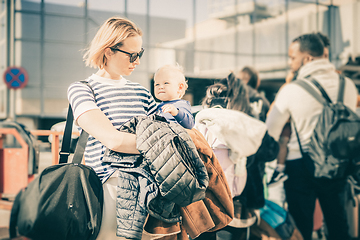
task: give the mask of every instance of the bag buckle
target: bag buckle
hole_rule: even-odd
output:
[[[59,152],[59,155],[62,156],[62,155],[69,156],[71,154],[67,152]]]

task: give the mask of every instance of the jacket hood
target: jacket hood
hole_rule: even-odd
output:
[[[263,138],[267,129],[265,123],[262,122],[242,112],[234,110],[217,108],[209,108],[200,111],[196,116],[195,121],[195,125],[205,125],[209,131],[231,150],[232,157],[230,156],[235,163],[237,159],[249,156],[255,154],[260,146]]]
[[[308,63],[301,67],[298,73],[298,79],[308,77],[306,76],[312,75],[316,75],[320,73],[329,72],[335,72],[335,66],[327,59],[324,58],[322,59],[315,60],[309,63]]]

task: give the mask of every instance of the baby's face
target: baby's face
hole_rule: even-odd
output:
[[[155,97],[160,100],[163,101],[168,101],[173,100],[180,99],[179,77],[180,77],[178,72],[169,70],[170,69],[163,69],[158,72],[155,77],[154,82],[154,87]]]

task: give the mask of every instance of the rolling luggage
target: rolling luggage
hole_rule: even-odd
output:
[[[359,208],[360,200],[360,186],[358,182],[351,176],[349,176],[348,181],[346,193],[345,204],[345,209],[346,209],[349,228],[349,233],[352,238],[359,238],[359,216],[360,206]]]
[[[318,199],[316,199],[314,214],[313,232],[314,231],[316,232],[319,239],[322,239],[322,235],[323,235],[322,231],[323,223],[323,215],[320,204]]]

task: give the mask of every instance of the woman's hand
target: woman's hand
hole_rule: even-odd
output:
[[[105,114],[98,109],[94,109],[86,112],[79,116],[77,120],[78,125],[87,132],[102,143],[104,145],[110,149],[119,152],[134,154],[140,154],[136,148],[136,135],[124,132],[118,131],[112,124]]]

